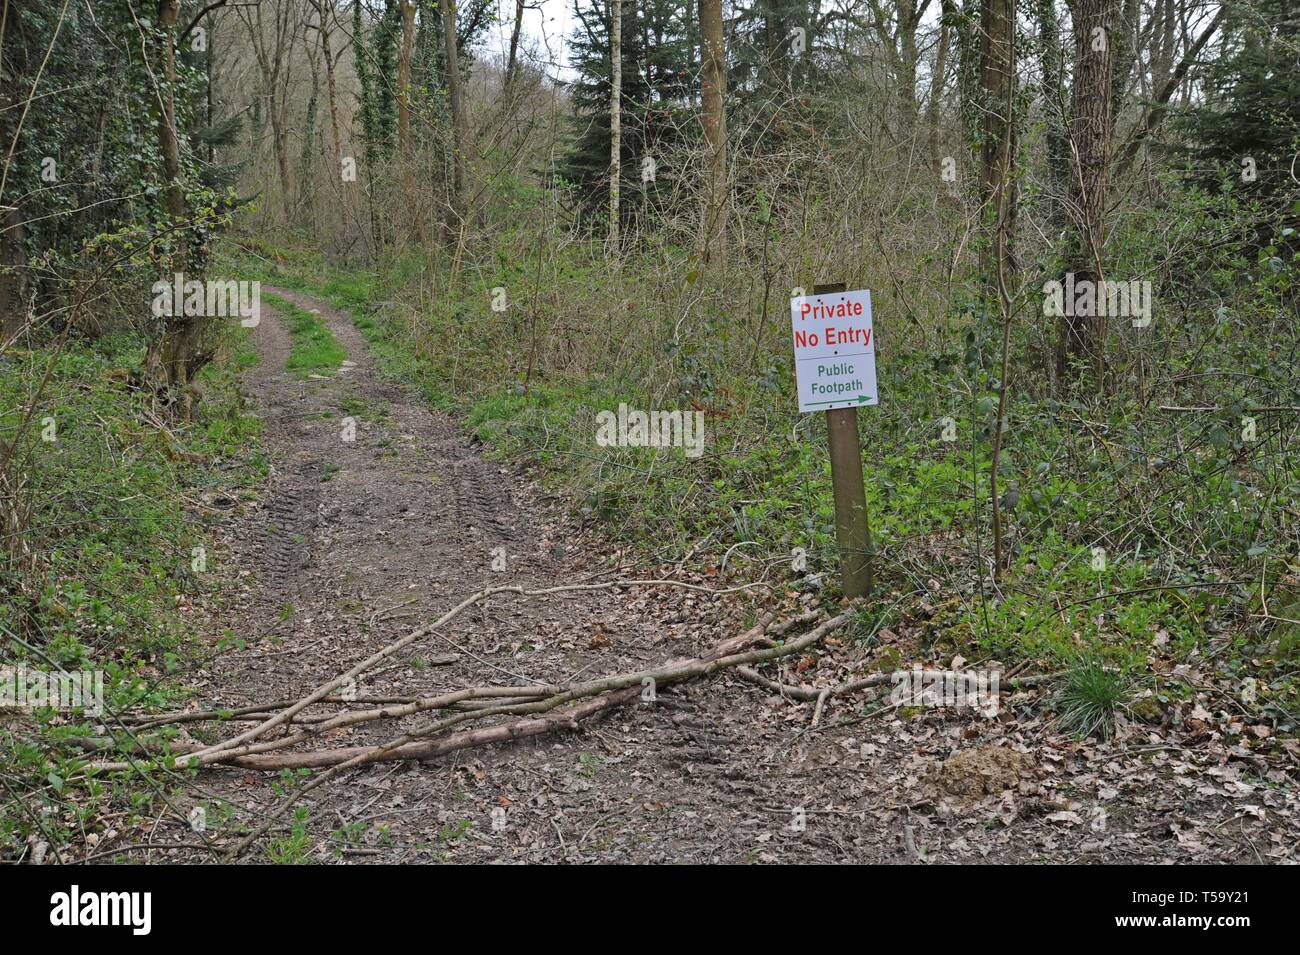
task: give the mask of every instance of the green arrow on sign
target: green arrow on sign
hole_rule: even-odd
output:
[[[806,403],[811,406],[822,405],[826,405],[834,403],[839,403],[849,399],[836,399],[828,401]],[[865,403],[869,400],[867,396],[858,396],[857,401],[860,403]]]

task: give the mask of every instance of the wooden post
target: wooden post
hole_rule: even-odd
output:
[[[826,412],[837,534],[841,560],[842,591],[846,597],[855,598],[868,596],[874,584],[870,555],[871,539],[867,513],[858,425],[858,408],[832,409]],[[813,295],[847,290],[844,283],[814,285]]]

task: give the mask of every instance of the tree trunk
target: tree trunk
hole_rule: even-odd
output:
[[[28,322],[25,288],[25,258],[23,216],[20,207],[0,204],[0,284],[0,345],[13,341],[23,333]],[[9,137],[4,137],[3,142],[10,142]]]
[[[330,39],[330,18],[334,13],[334,4],[329,0],[321,4],[321,52],[325,59],[325,94],[329,96],[329,120],[330,132],[334,137],[334,172],[342,176],[343,160],[343,134],[339,131],[338,118],[338,84],[334,78],[334,49]]]
[[[699,11],[698,0],[686,0],[686,63],[689,76],[694,76],[696,71],[696,53],[699,29],[698,24]],[[691,81],[689,95],[689,104],[692,110],[698,109],[700,105],[696,85]]]
[[[621,101],[622,75],[621,64],[622,0],[611,0],[610,46],[611,60],[611,93],[610,104],[611,126],[610,179],[608,246],[609,253],[617,258],[620,248],[620,189],[621,167]]]
[[[706,264],[725,257],[726,231],[725,227],[727,183],[726,166],[726,123],[724,106],[726,87],[726,72],[721,0],[698,0],[701,36],[703,121],[705,148],[706,178],[702,219],[702,243],[701,260]]]
[[[1112,29],[1117,19],[1118,0],[1078,0],[1074,8],[1076,59],[1075,78],[1068,134],[1075,157],[1072,170],[1069,209],[1071,228],[1066,257],[1067,272],[1073,272],[1076,287],[1081,281],[1102,282],[1102,259],[1105,241],[1106,186],[1112,126],[1111,103],[1111,75],[1113,56]],[[1105,316],[1073,314],[1073,302],[1066,302],[1057,352],[1057,374],[1064,381],[1071,359],[1080,359],[1092,367],[1100,384],[1104,379]]]
[[[1161,89],[1172,74],[1176,44],[1175,29],[1174,0],[1158,0],[1155,14],[1158,19],[1158,30],[1153,30],[1153,40],[1158,31],[1159,41],[1154,43],[1155,51],[1152,55],[1151,76],[1153,90]]]
[[[184,220],[186,210],[185,196],[181,179],[179,138],[176,131],[174,90],[176,83],[175,42],[180,0],[159,0],[159,22],[164,32],[163,43],[163,87],[159,93],[158,128],[164,185],[164,207],[175,226]],[[177,236],[173,239],[178,242],[173,263],[176,271],[184,272],[185,263],[185,243]]]
[[[452,124],[452,178],[449,184],[448,213],[445,225],[448,241],[455,241],[463,224],[465,213],[465,151],[467,147],[467,132],[458,59],[458,50],[455,0],[440,0],[442,12],[445,54],[446,76]]]
[[[414,165],[411,125],[412,56],[414,47],[415,31],[416,0],[401,0],[402,40],[398,64],[398,151],[407,206],[412,218],[411,222],[416,238],[422,245],[425,241],[425,231],[414,176]]]
[[[332,173],[335,183],[342,183],[343,148],[342,144],[337,101],[337,89],[332,48],[330,19],[335,13],[332,0],[326,0],[318,3],[320,22],[322,52],[325,66],[328,103],[331,125],[334,166]],[[340,196],[339,209],[341,226],[347,231],[346,203]]]
[[[897,34],[899,55],[899,72],[896,78],[902,133],[909,136],[915,131],[919,115],[919,106],[916,91],[919,56],[917,41],[917,32],[923,12],[929,6],[929,0],[924,0],[919,8],[915,0],[907,0],[899,5]]]
[[[175,48],[180,0],[159,0],[158,17],[162,32],[162,83],[158,93],[158,131],[162,164],[164,208],[174,228],[170,240],[173,247],[169,262],[169,272],[184,274],[188,266],[188,233],[185,227],[186,201],[181,175],[180,148],[176,127],[174,90],[177,82]],[[158,386],[172,389],[180,400],[182,412],[188,413],[190,398],[187,388],[201,365],[198,353],[205,320],[200,316],[184,316],[180,303],[173,303],[172,311],[183,313],[164,317],[162,332],[151,341],[145,361],[146,371]]]
[[[204,56],[205,80],[205,126],[212,128],[214,115],[213,102],[213,66],[215,54],[215,26],[212,15],[208,13],[205,18],[205,28],[207,33],[206,42],[207,49]],[[210,140],[207,145],[207,160],[209,165],[215,165],[215,146]]]
[[[0,345],[12,341],[22,333],[28,323],[25,288],[24,214],[20,202],[21,191],[7,182],[11,167],[4,171],[5,186],[0,190]],[[0,78],[0,146],[7,155],[12,148],[15,159],[21,156],[14,141],[18,122],[18,76],[22,75],[19,56],[15,56],[12,49],[17,45],[11,37],[4,62],[11,67]]]
[[[269,110],[272,128],[272,136],[276,162],[281,188],[282,202],[286,216],[292,217],[292,190],[287,157],[288,147],[288,133],[287,126],[273,92],[269,98]]]
[[[294,214],[288,155],[290,126],[289,113],[293,63],[297,62],[292,51],[302,19],[302,4],[296,0],[279,0],[275,5],[264,4],[256,5],[243,4],[233,8],[244,24],[249,37],[249,43],[259,68],[261,94],[265,97],[272,130],[272,142],[281,189],[283,213],[290,221]],[[263,13],[269,13],[270,21],[264,18]]]
[[[320,230],[317,214],[316,166],[317,154],[316,150],[317,122],[320,88],[320,68],[318,51],[311,48],[304,33],[303,45],[311,77],[311,81],[302,130],[302,145],[297,186],[297,215],[306,219],[313,234]]]
[[[994,220],[992,237],[982,245],[981,270],[990,289],[997,286],[993,278],[999,268],[1008,273],[1013,269],[1012,237],[1016,215],[1016,195],[1011,176],[1015,142],[1010,113],[1014,82],[1014,49],[1015,9],[1014,0],[984,0],[981,22],[981,85],[983,104],[981,139],[981,175],[980,202],[986,221]]]
[[[791,31],[788,17],[790,7],[776,0],[759,0],[757,5],[762,9],[763,53],[759,67],[759,83],[764,90],[775,91],[793,82],[794,77],[791,71],[792,59],[787,41]]]
[[[1067,107],[1064,99],[1063,70],[1059,22],[1054,0],[1036,0],[1040,32],[1040,55],[1043,97],[1045,106],[1045,140],[1047,152],[1047,179],[1048,183],[1047,214],[1054,236],[1058,236],[1065,225],[1065,201],[1069,178],[1069,151],[1065,133],[1065,115]]]
[[[1145,140],[1160,124],[1168,108],[1169,101],[1179,85],[1185,78],[1205,45],[1218,29],[1227,11],[1227,7],[1221,7],[1217,14],[1196,39],[1172,73],[1157,89],[1145,121],[1139,124],[1121,151],[1114,170],[1116,176],[1122,175],[1134,158]]]
[[[402,43],[399,56],[397,85],[398,89],[397,105],[398,109],[398,139],[399,155],[404,163],[409,163],[411,149],[410,118],[411,62],[414,39],[415,0],[401,0],[402,32]],[[413,197],[408,194],[408,201],[413,201]]]
[[[508,94],[513,84],[517,67],[517,54],[521,32],[526,0],[516,0],[514,25],[512,29],[509,52],[504,81],[504,89]]]
[[[1112,123],[1118,119],[1138,53],[1138,32],[1141,15],[1141,8],[1139,0],[1123,0],[1123,7],[1119,14],[1115,24],[1111,92],[1111,103]]]
[[[940,136],[940,104],[946,72],[950,32],[949,18],[954,13],[952,0],[942,0],[942,11],[933,72],[931,77],[929,101],[927,107],[927,124],[929,132],[929,148],[935,171],[940,168],[942,158],[939,140]]]

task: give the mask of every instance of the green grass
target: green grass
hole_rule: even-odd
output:
[[[1080,738],[1096,735],[1107,740],[1114,730],[1116,713],[1126,706],[1131,696],[1125,676],[1106,667],[1100,659],[1094,656],[1082,658],[1066,676],[1053,701],[1059,728]]]
[[[286,370],[305,378],[311,375],[334,375],[347,357],[345,350],[318,316],[289,302],[281,297],[266,293],[262,297],[287,320],[292,342],[290,354],[285,365]]]

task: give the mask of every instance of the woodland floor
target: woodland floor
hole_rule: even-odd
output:
[[[725,674],[660,692],[655,703],[635,702],[573,732],[459,752],[428,763],[387,763],[355,769],[303,797],[309,810],[294,836],[286,819],[272,842],[297,846],[295,861],[340,862],[1295,862],[1300,835],[1295,787],[1286,772],[1241,749],[1218,728],[1159,732],[1128,722],[1110,742],[1080,741],[1054,733],[1034,690],[1005,697],[998,718],[941,708],[903,714],[860,700],[833,700],[815,728],[812,704],[792,702]],[[320,314],[349,356],[335,376],[301,380],[283,371],[291,338],[270,307],[254,336],[261,363],[248,372],[246,387],[263,420],[272,470],[256,501],[230,509],[218,532],[231,582],[210,614],[214,639],[225,630],[246,637],[247,646],[212,660],[193,687],[195,706],[232,706],[300,696],[480,588],[503,583],[540,587],[613,576],[672,577],[722,587],[718,580],[673,567],[633,569],[599,533],[579,527],[524,472],[483,457],[475,439],[380,371],[347,316],[304,294],[267,290]],[[412,696],[468,685],[552,682],[638,669],[700,652],[748,627],[757,597],[714,596],[660,587],[525,599],[501,595],[456,618],[440,636],[363,676],[357,696]],[[214,837],[233,822],[254,825],[286,784],[279,774],[217,767],[202,771],[181,801],[229,801],[234,819],[209,825]],[[836,640],[807,672],[786,666],[786,682],[824,682],[873,669],[870,651]],[[387,721],[314,746],[376,744],[397,734]],[[182,824],[160,822],[149,843],[194,842]],[[180,848],[147,851],[150,861],[205,861],[211,856]],[[905,621],[885,638],[910,662],[915,641]],[[356,441],[339,438],[346,414],[357,419]],[[492,572],[492,550],[504,546],[508,569]],[[493,827],[492,808],[505,808],[505,828]]]

